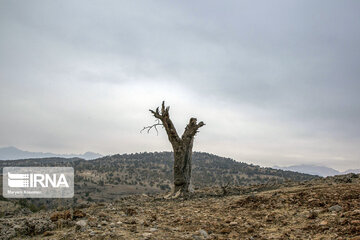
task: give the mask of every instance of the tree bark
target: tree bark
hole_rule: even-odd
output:
[[[199,128],[206,125],[202,122],[197,123],[197,118],[191,118],[181,138],[179,137],[175,128],[170,118],[169,113],[169,107],[165,108],[165,104],[163,100],[161,108],[161,111],[159,111],[159,106],[155,111],[151,110],[150,111],[154,116],[156,118],[160,120],[167,133],[170,142],[173,148],[174,154],[174,186],[172,194],[177,196],[189,193],[191,182],[192,152],[194,137],[198,131]]]

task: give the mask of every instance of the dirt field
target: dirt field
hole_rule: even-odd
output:
[[[1,217],[1,239],[13,238],[18,239],[155,239],[360,239],[360,182],[359,175],[345,175],[337,177],[329,178],[303,183],[288,183],[269,190],[263,187],[256,186],[244,189],[243,193],[236,194],[236,189],[228,189],[228,195],[221,197],[221,189],[204,189],[195,193],[192,197],[185,199],[166,200],[159,196],[136,195],[128,197],[110,204],[84,204],[76,209],[63,209],[50,212],[39,212],[25,216]]]

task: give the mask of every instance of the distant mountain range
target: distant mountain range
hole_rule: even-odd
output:
[[[0,160],[9,160],[28,159],[32,158],[32,159],[60,157],[61,158],[81,158],[86,160],[90,160],[99,158],[103,157],[102,155],[97,153],[91,152],[87,152],[83,154],[58,154],[46,152],[35,152],[25,151],[12,146],[8,147],[4,147],[0,148]],[[335,170],[335,169],[324,166],[311,165],[307,165],[303,164],[304,165],[295,165],[287,167],[274,166],[273,168],[276,169],[295,172],[308,174],[322,176],[322,177],[338,175],[350,173],[360,173],[360,169],[350,169],[346,171],[342,172]]]
[[[308,174],[321,176],[323,177],[332,176],[350,173],[360,173],[360,169],[350,169],[343,172],[338,171],[332,168],[327,167],[323,166],[311,165],[306,165],[302,164],[304,165],[295,165],[287,167],[283,167],[275,166],[272,168],[278,169],[291,171]]]
[[[9,146],[11,147],[6,147],[0,148],[0,160],[15,160],[19,159],[38,158],[49,158],[53,157],[72,158],[80,158],[88,160],[95,159],[103,156],[100,154],[91,152],[87,152],[83,154],[57,154],[51,153],[23,151],[15,147]]]

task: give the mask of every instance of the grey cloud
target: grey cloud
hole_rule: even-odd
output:
[[[294,138],[319,139],[329,139],[356,144],[360,139],[360,102],[358,96],[360,88],[358,63],[360,58],[358,44],[360,40],[360,5],[358,1],[260,1],[255,3],[251,1],[199,1],[193,2],[143,1],[2,1],[0,9],[0,60],[1,108],[10,118],[20,117],[24,107],[19,102],[29,102],[28,110],[41,106],[40,114],[55,108],[59,117],[64,119],[70,132],[75,127],[71,123],[72,117],[66,113],[69,108],[68,97],[80,107],[82,102],[97,103],[89,98],[106,98],[115,93],[104,89],[123,89],[132,84],[138,88],[152,86],[159,96],[165,91],[156,91],[156,86],[162,87],[165,81],[182,87],[189,97],[195,96],[200,100],[196,102],[213,104],[213,111],[220,111],[224,102],[241,114],[244,105],[254,109],[246,113],[255,117],[265,117],[259,121],[279,124],[288,129]],[[95,117],[108,102],[90,109]],[[90,124],[100,136],[95,127],[109,121],[102,117],[103,122]],[[78,117],[83,119],[92,114],[82,110]],[[359,153],[353,150],[352,166],[359,157]],[[5,130],[10,122],[5,119],[2,124]],[[190,106],[188,111],[196,111],[197,106]],[[25,123],[21,129],[26,132],[29,127]],[[128,98],[120,104],[132,104]],[[201,116],[205,118],[212,114],[204,112]],[[27,117],[28,121],[36,122],[36,118]],[[140,150],[130,144],[128,149]],[[337,143],[327,143],[329,148]],[[7,142],[4,136],[0,144]],[[269,138],[277,139],[276,133]],[[234,136],[223,136],[225,140]],[[127,114],[134,114],[135,108]],[[141,116],[136,123],[141,124]],[[243,140],[236,138],[239,143]]]

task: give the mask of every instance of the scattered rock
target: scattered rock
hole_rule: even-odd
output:
[[[71,219],[71,215],[70,210],[65,210],[67,211],[55,212],[50,216],[50,220],[54,222],[58,221],[60,219],[65,219],[63,220],[70,219]]]
[[[226,227],[222,228],[219,232],[222,234],[227,234],[231,232],[231,229],[229,227]]]
[[[96,227],[98,222],[98,219],[94,217],[89,217],[88,220],[88,225],[91,227]]]
[[[133,216],[137,214],[137,211],[135,209],[131,208],[128,208],[124,210],[125,214],[128,216]]]
[[[195,195],[185,199],[173,199],[165,200],[160,197],[144,197],[140,195],[125,197],[112,203],[92,204],[86,208],[71,210],[51,212],[41,211],[23,216],[15,215],[1,215],[4,210],[0,211],[0,240],[6,239],[64,239],[102,239],[191,239],[195,240],[214,239],[334,239],[343,240],[347,239],[360,240],[356,237],[360,230],[360,213],[359,207],[360,178],[352,178],[353,183],[335,183],[330,177],[313,182],[302,183],[291,187],[276,186],[270,193],[258,186],[238,187],[238,195],[229,195],[225,197],[205,194],[207,190],[201,190],[201,197]],[[216,190],[210,189],[211,193],[217,194]],[[253,189],[257,189],[258,193],[254,194]]]
[[[207,232],[205,230],[201,229],[200,228],[199,232],[201,236],[205,239],[207,239],[209,236]]]
[[[10,239],[16,236],[32,236],[42,234],[48,231],[51,231],[55,229],[55,224],[51,221],[47,219],[41,218],[27,217],[29,218],[23,218],[20,220],[13,222],[8,222],[4,225],[1,223],[3,222],[1,218],[0,219],[0,239]]]
[[[100,218],[106,218],[109,216],[107,214],[103,212],[99,212],[98,215]]]
[[[81,209],[87,208],[91,206],[89,204],[85,202],[80,202],[82,203],[78,203],[76,206],[76,208]]]
[[[130,219],[129,219],[125,221],[124,222],[124,223],[129,224],[137,224],[137,223],[136,219],[132,218]]]
[[[352,220],[350,223],[353,225],[360,225],[360,220]]]
[[[72,239],[76,239],[74,237],[74,233],[72,232],[65,232],[67,233],[63,233],[63,237],[62,238],[58,238],[62,240]]]
[[[309,216],[308,214],[308,219],[316,219],[318,216],[318,212],[314,211],[310,211]]]
[[[80,220],[78,221],[77,221],[75,225],[76,225],[76,230],[84,231],[86,229],[87,225],[87,220]]]
[[[248,227],[250,228],[247,228],[247,231],[248,233],[252,233],[256,230],[252,227]]]
[[[328,222],[324,220],[320,222],[321,227],[322,226],[324,226],[328,225]]]
[[[233,239],[235,239],[233,238],[238,239],[239,235],[240,234],[235,231],[232,231],[228,236],[229,238]]]
[[[75,220],[80,218],[84,218],[86,215],[87,214],[80,210],[75,210],[73,213],[73,219]]]
[[[338,212],[342,210],[343,208],[339,205],[336,205],[329,207],[328,210],[334,212]]]

